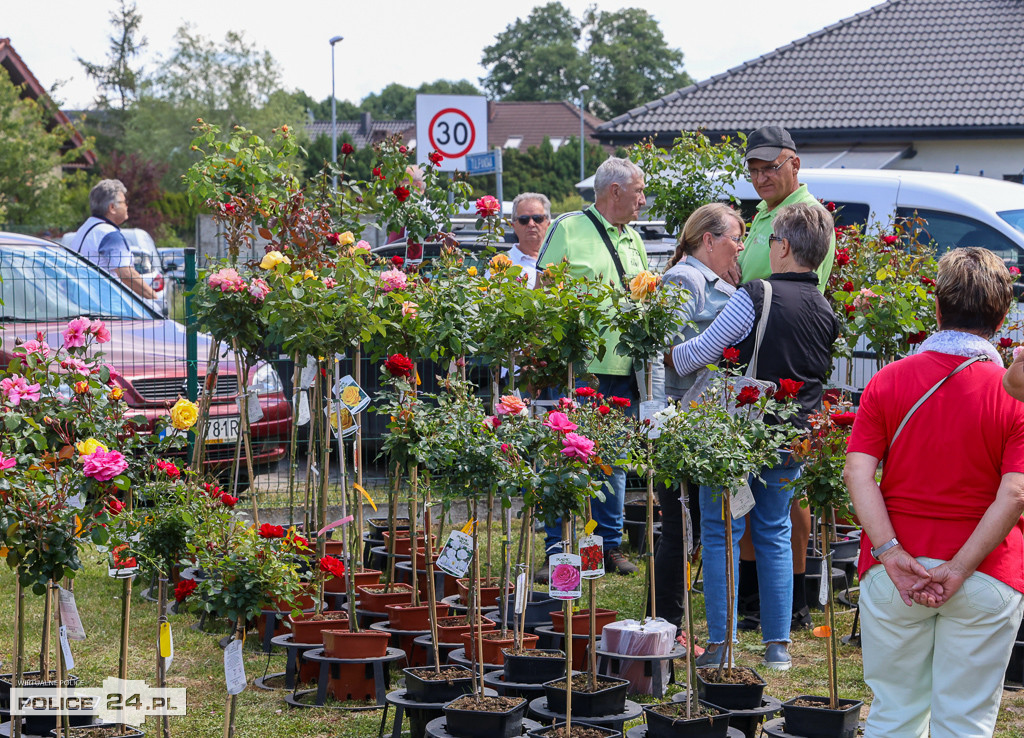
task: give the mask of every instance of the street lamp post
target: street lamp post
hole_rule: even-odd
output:
[[[332,127],[331,131],[332,141],[332,164],[336,166],[337,154],[336,106],[335,87],[335,58],[334,51],[336,43],[343,40],[343,36],[333,36],[329,41],[331,48],[331,71],[332,75],[331,100],[331,119]],[[332,189],[336,192],[338,183],[336,173],[332,175]]]
[[[585,150],[584,127],[584,93],[590,89],[588,85],[582,83],[578,89],[580,96],[580,180],[582,181],[585,177]]]

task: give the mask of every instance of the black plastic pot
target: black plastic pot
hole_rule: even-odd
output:
[[[144,738],[145,733],[138,728],[128,725],[124,725],[124,731],[118,737],[131,738]],[[91,725],[86,724],[90,729],[101,728],[118,728],[117,724],[113,723],[96,723]],[[57,736],[57,731],[55,728],[50,730],[48,735]],[[69,733],[62,733],[63,738],[68,738]],[[70,733],[71,738],[74,738],[75,734],[73,730]]]
[[[1024,683],[1024,641],[1017,640],[1012,648],[1011,654],[1005,674],[1005,680],[1017,683]]]
[[[848,537],[830,543],[830,547],[833,555],[833,561],[842,560],[853,558],[858,556],[860,547],[860,541],[859,537]]]
[[[653,710],[660,705],[643,705],[647,727],[646,738],[725,738],[728,733],[730,721],[730,713],[726,710],[702,700],[701,704],[707,709],[712,711],[716,714],[686,719],[685,714],[685,704],[671,702],[680,708],[682,717],[671,717]]]
[[[504,657],[504,672],[505,680],[512,683],[529,684],[537,684],[565,677],[565,653],[558,649],[530,649],[534,651],[542,651],[556,656],[541,656],[516,654],[506,649]]]
[[[524,624],[526,629],[531,631],[538,626],[550,624],[550,612],[559,611],[563,608],[563,601],[548,597],[546,592],[535,590],[530,590],[529,599],[526,604],[526,610],[524,614]],[[511,625],[514,621],[513,609],[514,605],[514,598],[510,598],[506,607],[507,611],[507,622]],[[496,619],[500,621],[500,607]]]
[[[387,516],[378,518],[368,518],[366,522],[371,532],[374,539],[383,539],[382,533],[389,530],[389,524]],[[408,518],[399,517],[397,520],[404,520],[407,522],[403,525],[396,525],[396,531],[408,531],[410,527],[408,523]]]
[[[489,712],[473,710],[463,710],[446,705],[443,709],[445,715],[446,729],[448,733],[459,738],[517,738],[522,735],[522,723],[528,704],[525,699],[521,699],[517,705],[503,712]]]
[[[756,676],[760,682],[759,684],[725,683],[706,682],[701,673],[704,669],[697,669],[698,691],[699,698],[727,710],[743,710],[756,709],[761,706],[763,693],[766,683],[755,670],[744,667],[735,668],[745,668]],[[712,671],[718,671],[716,666]]]
[[[56,729],[57,715],[24,715],[22,719],[22,733],[26,735],[49,735],[51,730]],[[72,727],[78,727],[90,725],[96,716],[93,712],[85,712],[81,710],[67,709],[68,725]]]
[[[786,733],[811,738],[854,738],[857,733],[861,701],[845,699],[838,700],[839,709],[833,710],[828,708],[829,698],[803,695],[782,703],[782,709]],[[821,707],[796,706],[792,703],[798,700],[812,701],[820,703]]]
[[[0,708],[10,709],[10,690],[15,686],[15,673],[0,674]],[[46,687],[57,687],[56,681],[39,682],[40,671],[23,671],[21,686]],[[65,688],[70,690],[78,686],[79,680],[76,675],[68,674],[65,680]],[[56,670],[50,670],[50,674],[56,676]]]
[[[552,725],[528,731],[526,735],[530,738],[546,738],[558,729],[562,728],[566,724],[563,722],[556,722]],[[605,738],[621,738],[623,734],[620,731],[605,727],[586,724],[586,727],[593,731],[598,731]],[[573,725],[579,725],[580,723],[574,720]]]
[[[598,676],[599,682],[614,682],[615,684],[593,692],[582,692],[574,689],[572,695],[572,714],[574,718],[599,717],[607,715],[616,715],[624,712],[627,693],[630,684],[628,680],[607,676]],[[547,701],[547,709],[553,712],[565,714],[566,708],[566,688],[554,686],[556,682],[564,681],[564,676],[543,684]]]
[[[454,665],[445,665],[443,669],[457,669],[465,675],[451,680],[440,680],[425,678],[435,673],[432,666],[403,669],[407,694],[408,698],[422,703],[447,703],[473,691],[473,672],[466,667]]]

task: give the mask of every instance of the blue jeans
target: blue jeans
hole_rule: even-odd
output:
[[[591,502],[591,515],[596,524],[595,534],[602,537],[604,551],[620,547],[623,528],[626,479],[626,471],[621,467],[615,466],[611,475],[602,475],[604,483],[602,491],[605,497],[604,502],[595,497]],[[613,396],[631,399],[631,406],[626,410],[627,414],[634,416],[638,414],[639,397],[635,375],[631,374],[625,376],[597,374],[599,382],[597,391],[606,397]],[[562,541],[560,519],[553,525],[545,525],[546,537],[545,546],[549,554],[562,549],[554,547]],[[577,387],[587,385],[582,381],[577,381]]]
[[[790,506],[793,491],[787,487],[789,482],[799,476],[801,464],[790,460],[789,454],[781,454],[778,465],[761,468],[762,482],[751,474],[750,485],[756,503],[750,513],[752,541],[756,552],[762,635],[763,642],[789,642],[792,614],[792,595],[793,581]],[[704,566],[704,590],[709,644],[725,643],[727,625],[725,525],[722,518],[721,489],[700,486],[700,501]],[[732,520],[733,542],[734,582],[738,582],[739,540],[745,530],[745,518]],[[733,638],[735,641],[736,607],[737,594],[733,591]]]

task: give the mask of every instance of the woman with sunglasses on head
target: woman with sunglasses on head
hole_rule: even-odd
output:
[[[519,194],[512,202],[512,227],[518,242],[513,244],[507,253],[514,265],[521,266],[528,279],[528,285],[531,289],[535,286],[537,270],[536,266],[537,258],[551,222],[549,198],[542,194],[529,192]]]

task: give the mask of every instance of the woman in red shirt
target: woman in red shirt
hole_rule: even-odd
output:
[[[936,290],[938,331],[922,344],[918,353],[882,368],[865,389],[850,439],[844,476],[863,530],[860,561],[864,678],[875,694],[864,736],[879,738],[922,737],[941,737],[992,736],[998,710],[1004,674],[1024,607],[1024,407],[1002,390],[1003,364],[989,340],[1000,326],[1013,300],[1011,276],[1002,260],[986,248],[961,248],[945,254],[939,262]],[[881,482],[876,484],[876,468],[884,460]]]

